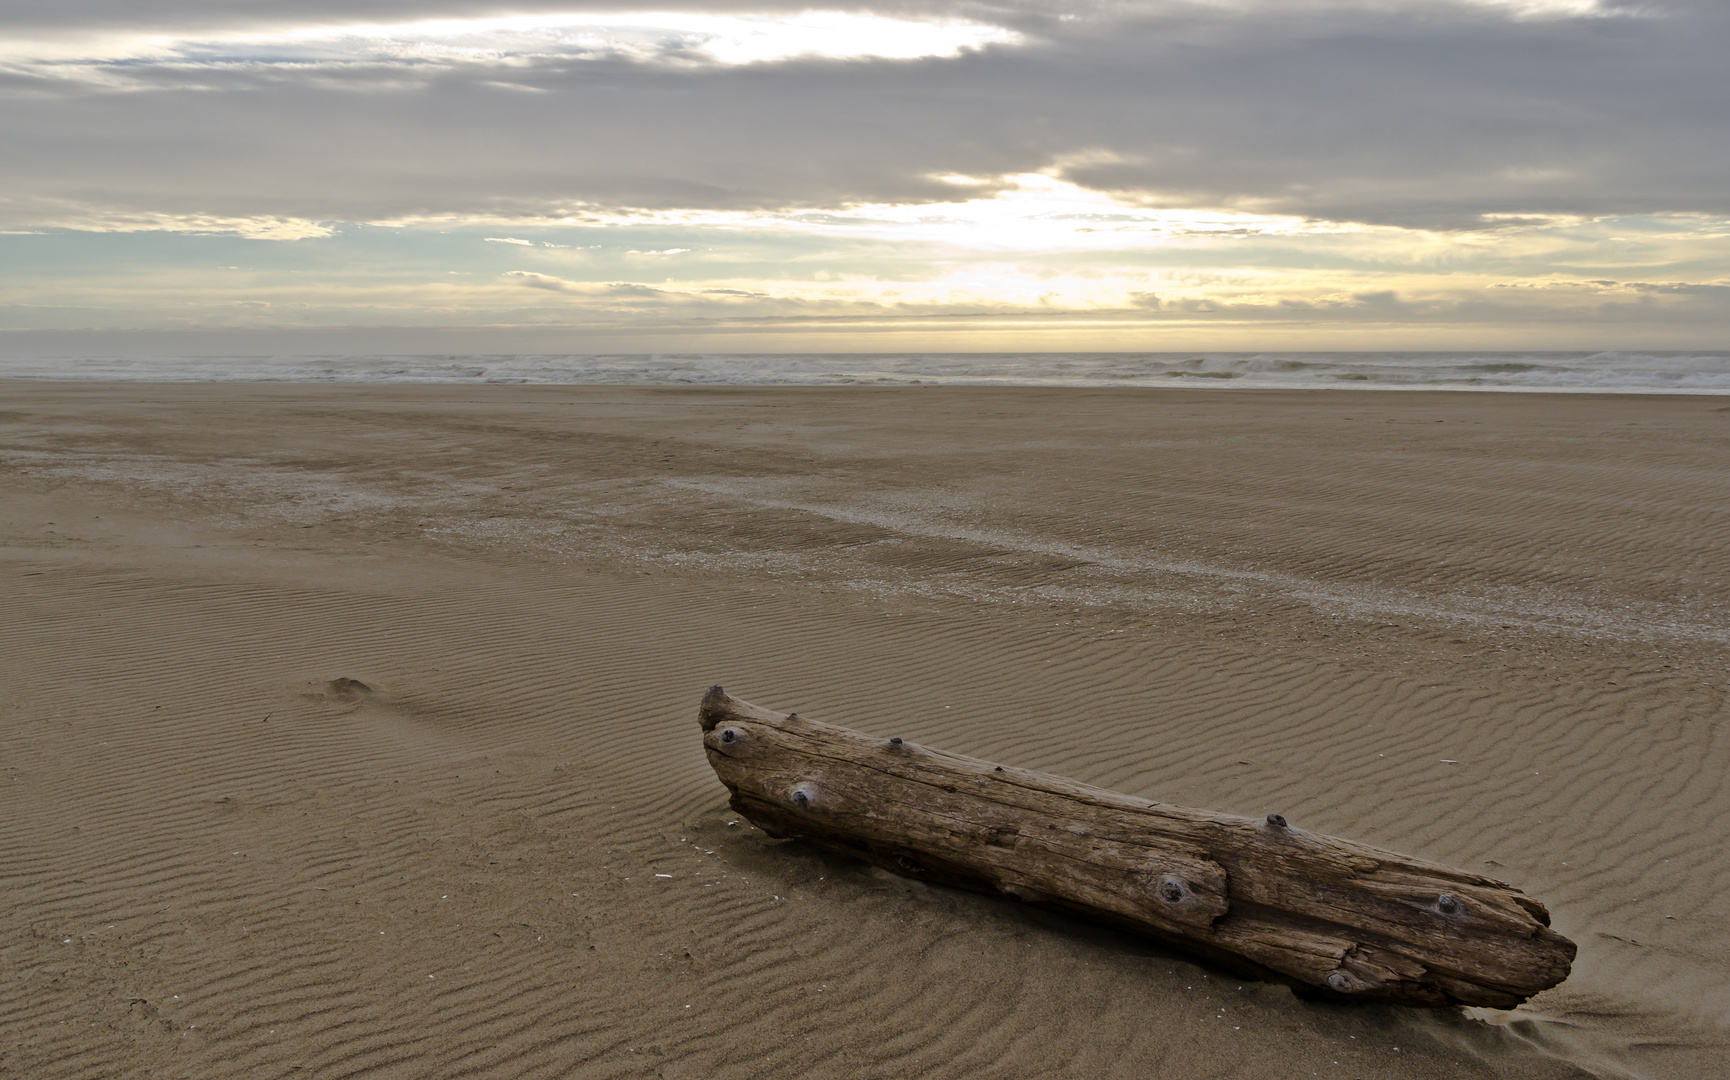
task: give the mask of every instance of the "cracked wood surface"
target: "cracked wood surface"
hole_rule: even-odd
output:
[[[1329,996],[1433,1006],[1468,1005],[1508,1009],[1567,978],[1576,946],[1551,928],[1545,907],[1504,882],[1292,826],[1277,814],[1260,821],[1153,802],[1047,774],[995,764],[895,739],[884,739],[751,705],[715,686],[703,698],[699,716],[708,760],[731,793],[730,805],[770,836],[805,838],[918,880],[994,892],[1067,910],[1163,939],[1214,961]]]

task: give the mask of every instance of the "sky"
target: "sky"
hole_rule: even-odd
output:
[[[1730,342],[1730,6],[1722,0],[1181,0],[828,3],[411,0],[0,0],[0,353],[23,354],[166,352],[701,352],[1255,349],[1724,349]]]

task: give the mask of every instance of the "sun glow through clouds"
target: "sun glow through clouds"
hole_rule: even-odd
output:
[[[1199,244],[1235,238],[1360,233],[1372,230],[1365,225],[1234,211],[1136,206],[1106,193],[1091,190],[1040,171],[984,180],[953,175],[938,178],[952,184],[986,190],[990,193],[953,201],[855,204],[829,208],[776,211],[580,209],[539,219],[442,216],[378,220],[369,224],[395,228],[414,227],[527,226],[595,229],[645,227],[766,231],[944,246],[967,250],[1012,253],[1134,249]]]
[[[1708,107],[1719,55],[1682,33],[1683,14],[1622,0],[1145,0],[1055,8],[1056,21],[975,5],[969,19],[864,11],[603,11],[438,18],[463,7],[366,0],[345,24],[308,6],[262,3],[185,23],[168,4],[158,22],[44,18],[0,37],[0,144],[6,145],[0,231],[8,247],[0,328],[409,325],[673,327],[696,342],[714,326],[889,326],[897,320],[953,319],[956,326],[1167,326],[1406,327],[1420,345],[1436,325],[1589,342],[1594,321],[1664,340],[1706,340],[1730,323],[1730,230],[1721,176],[1724,122]],[[1601,76],[1612,69],[1657,88],[1636,102]],[[1028,339],[1028,347],[1081,346],[1081,339]]]
[[[950,245],[978,250],[1031,251],[1117,249],[1165,246],[1235,236],[1359,231],[1360,225],[1312,222],[1297,216],[1263,215],[1229,211],[1139,207],[1043,172],[1010,175],[989,183],[999,189],[989,196],[944,203],[864,205],[818,214],[788,216],[780,219],[793,228]],[[950,182],[966,182],[969,178],[947,177]]]

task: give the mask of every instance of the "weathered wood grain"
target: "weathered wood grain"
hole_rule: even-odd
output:
[[[763,709],[731,697],[717,685],[704,696],[699,715],[709,762],[731,793],[731,806],[772,837],[803,837],[921,880],[991,891],[1076,912],[1171,941],[1208,958],[1329,995],[1434,1006],[1458,1004],[1508,1009],[1567,978],[1576,948],[1552,929],[1544,906],[1503,882],[1291,826],[1275,813],[1260,821],[1156,803],[1037,772],[1014,768]]]

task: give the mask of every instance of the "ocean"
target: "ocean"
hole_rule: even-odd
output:
[[[1730,352],[1457,352],[1297,352],[749,354],[403,355],[158,357],[154,356],[0,357],[0,378],[143,381],[227,381],[652,385],[772,385],[905,384],[1109,387],[1124,386],[1289,389],[1369,389],[1627,393],[1730,394]]]

